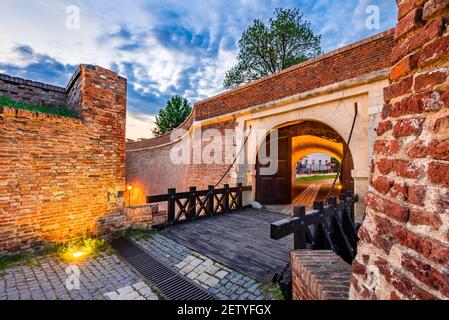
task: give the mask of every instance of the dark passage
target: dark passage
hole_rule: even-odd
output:
[[[289,254],[293,247],[293,235],[289,236],[280,240],[271,240],[270,235],[270,224],[283,219],[284,215],[263,210],[245,209],[235,213],[213,217],[170,227],[161,231],[162,234],[180,243],[237,271],[252,277],[261,282],[270,283],[275,273],[279,272],[289,261]]]

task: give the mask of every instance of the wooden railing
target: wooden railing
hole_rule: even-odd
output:
[[[307,212],[305,206],[295,206],[293,216],[271,224],[271,238],[277,240],[294,233],[294,246],[295,250],[300,249],[325,250],[332,250],[347,262],[351,264],[356,254],[356,248],[358,240],[355,224],[354,213],[354,205],[358,200],[358,196],[349,192],[340,195],[338,202],[336,197],[329,198],[327,207],[321,200],[314,203],[314,210]]]
[[[188,192],[181,192],[177,193],[175,188],[169,189],[167,194],[151,196],[147,197],[147,203],[154,203],[167,202],[167,222],[170,224],[175,224],[179,222],[199,219],[203,217],[209,217],[230,212],[237,210],[242,209],[243,205],[243,192],[252,190],[252,186],[244,186],[238,183],[237,187],[230,188],[226,183],[223,188],[217,189],[210,185],[207,190],[202,190],[198,191],[196,187],[190,187]]]

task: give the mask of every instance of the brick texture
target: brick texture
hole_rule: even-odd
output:
[[[291,253],[293,300],[347,300],[349,295],[349,285],[351,274],[351,266],[345,262],[332,251],[320,251],[298,250]],[[360,265],[361,269],[359,272],[364,272],[364,266]],[[358,272],[356,267],[354,272]]]
[[[109,220],[126,219],[123,209],[124,205],[123,192],[125,188],[125,132],[126,110],[126,79],[120,77],[114,72],[95,66],[81,65],[68,87],[62,99],[74,110],[78,110],[81,116],[80,120],[0,107],[0,252],[21,250],[46,243],[64,241],[79,235],[105,233],[113,229]],[[40,91],[36,101],[52,100],[54,96],[54,90],[47,91],[47,97]]]
[[[20,101],[28,104],[45,106],[52,108],[57,108],[61,106],[65,106],[67,101],[66,89],[59,87],[23,79],[2,74],[0,74],[0,96],[9,97],[17,101]]]
[[[383,115],[384,120],[379,127],[374,160],[376,164],[370,180],[373,190],[367,196],[366,218],[359,232],[360,239],[357,256],[353,266],[350,294],[351,299],[449,299],[449,293],[447,269],[449,265],[449,241],[448,232],[449,158],[448,125],[449,113],[445,95],[449,86],[448,73],[448,36],[444,17],[449,15],[449,2],[441,0],[397,0],[399,7],[399,20],[396,30],[396,42],[392,51],[390,75],[390,86],[384,91],[388,109]]]

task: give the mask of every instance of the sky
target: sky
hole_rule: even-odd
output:
[[[127,137],[133,139],[151,137],[151,129],[154,124],[154,117],[172,95],[178,94],[187,98],[192,104],[224,91],[223,84],[225,72],[235,64],[238,51],[238,42],[242,33],[254,19],[268,20],[276,8],[297,8],[303,11],[305,18],[311,22],[313,31],[317,34],[321,34],[323,51],[328,52],[391,28],[396,25],[397,9],[396,0],[272,0],[225,0],[221,1],[207,0],[156,0],[95,0],[0,0],[0,10],[3,14],[0,22],[0,72],[24,78],[65,87],[71,75],[80,63],[95,64],[115,71],[128,79]],[[371,16],[365,11],[373,5],[379,9],[380,24],[374,28],[367,28],[365,21]],[[79,24],[75,21],[73,8],[79,10]]]

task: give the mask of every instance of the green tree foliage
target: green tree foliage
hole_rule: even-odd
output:
[[[275,9],[275,18],[270,18],[267,24],[257,19],[253,21],[253,23],[243,34],[239,42],[240,51],[237,58],[238,64],[227,72],[224,82],[224,87],[230,89],[274,73],[291,66],[307,60],[318,55],[322,54],[321,45],[321,36],[314,34],[311,28],[311,23],[303,18],[303,13],[297,9]]]
[[[159,136],[171,131],[181,125],[192,111],[190,104],[186,99],[176,95],[169,99],[165,107],[159,111],[159,114],[156,118],[155,123],[156,127],[153,129],[153,133],[155,136]]]

